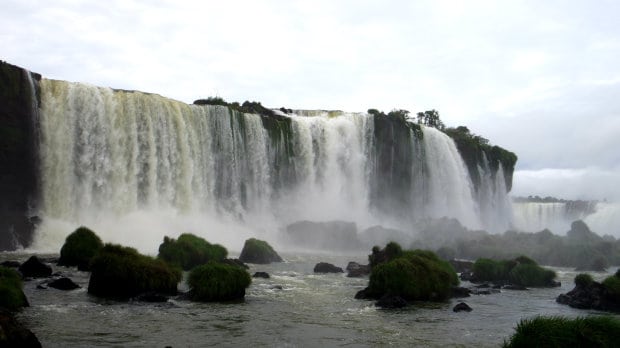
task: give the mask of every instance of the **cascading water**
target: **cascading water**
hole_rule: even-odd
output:
[[[452,140],[442,132],[423,127],[421,137],[408,127],[387,127],[368,114],[316,112],[270,118],[230,110],[226,107],[189,105],[151,94],[114,90],[75,83],[42,79],[41,84],[40,142],[42,190],[40,213],[44,222],[39,229],[34,249],[57,250],[67,234],[79,225],[86,225],[97,231],[104,240],[134,246],[153,254],[164,235],[173,236],[190,231],[237,249],[243,239],[255,235],[273,235],[281,226],[300,220],[352,220],[361,227],[381,224],[402,227],[424,217],[454,217],[470,228],[484,228],[488,220],[483,217],[505,208],[506,190],[501,169],[494,177],[493,189],[484,194],[485,206],[481,211],[466,168]]]

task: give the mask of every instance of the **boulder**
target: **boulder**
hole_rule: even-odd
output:
[[[78,285],[70,279],[66,277],[61,277],[63,278],[56,279],[46,284],[50,287],[61,290],[73,290],[81,287]]]
[[[262,278],[269,279],[270,277],[270,275],[266,272],[256,272],[253,274],[253,278]]]
[[[190,289],[189,294],[191,300],[203,302],[243,300],[245,293],[245,289],[251,284],[251,278],[248,272],[242,268],[221,263],[212,262],[196,267],[189,274],[187,283]]]
[[[261,264],[268,264],[274,262],[282,262],[283,260],[269,244],[265,241],[259,240],[254,238],[250,238],[245,241],[243,248],[239,257],[239,260],[246,263]]]
[[[314,269],[314,273],[344,273],[343,269],[332,264],[324,262],[320,262],[315,265]]]
[[[166,262],[171,265],[179,267],[187,271],[199,265],[205,264],[211,261],[222,262],[227,256],[228,252],[226,248],[218,244],[211,244],[203,238],[189,233],[183,233],[176,239],[165,236],[162,244],[160,244],[158,251],[158,258]]]
[[[396,295],[388,294],[384,294],[375,304],[375,306],[383,308],[391,309],[398,308],[402,308],[407,306],[408,302],[400,296]]]
[[[249,269],[249,266],[240,260],[235,258],[226,258],[221,261],[222,263],[240,267],[245,269]]]
[[[456,287],[452,287],[452,298],[457,298],[470,297],[471,291],[472,290],[463,287],[459,287],[455,286]]]
[[[370,274],[370,266],[368,265],[363,265],[356,262],[349,262],[346,268],[348,272],[346,277],[361,277],[366,276]]]
[[[31,331],[20,324],[10,312],[0,308],[0,347],[20,347],[24,348],[37,347],[42,347],[36,336]]]
[[[456,312],[466,311],[467,312],[471,312],[473,309],[468,305],[464,302],[461,302],[459,303],[453,307],[453,311]]]
[[[58,265],[63,266],[77,266],[80,271],[90,271],[90,261],[103,246],[101,239],[91,230],[83,226],[78,228],[73,232],[67,236],[65,242],[60,251],[60,257],[58,261]]]
[[[556,298],[556,302],[567,305],[574,308],[583,309],[592,309],[605,311],[620,312],[620,300],[617,295],[614,295],[606,285],[605,287],[605,282],[601,283],[592,280],[591,277],[585,281],[580,277],[583,275],[578,275],[575,279],[575,288],[572,290],[565,294],[561,294]]]
[[[20,271],[23,277],[28,278],[28,277],[33,278],[37,278],[48,277],[52,275],[52,270],[51,266],[45,264],[36,256],[32,256],[19,267],[19,272]]]
[[[461,276],[465,273],[470,273],[473,271],[473,267],[474,263],[472,261],[462,260],[453,259],[448,262],[452,265],[452,266],[456,272],[461,274]]]

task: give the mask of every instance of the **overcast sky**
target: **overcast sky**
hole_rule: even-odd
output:
[[[397,107],[415,112],[436,108],[448,126],[467,125],[470,130],[519,155],[513,195],[552,195],[568,198],[620,200],[620,1],[338,1],[334,0],[290,1],[141,1],[119,0],[94,1],[60,0],[50,1],[0,0],[0,58],[51,78],[90,83],[96,85],[153,92],[189,103],[196,99],[217,95],[229,101],[257,100],[270,107],[364,111],[371,107],[388,111]]]

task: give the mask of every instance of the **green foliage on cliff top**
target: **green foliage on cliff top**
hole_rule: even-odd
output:
[[[553,286],[553,280],[556,276],[555,272],[538,266],[531,258],[521,256],[513,260],[504,260],[498,261],[482,258],[477,260],[474,264],[473,268],[474,278],[479,281],[502,281],[517,285],[538,287]]]
[[[4,308],[13,311],[19,309],[19,308],[28,306],[28,302],[22,289],[22,282],[21,277],[18,272],[13,269],[2,266],[0,266],[0,308]]]
[[[190,272],[188,280],[190,298],[195,301],[207,302],[214,301],[227,301],[243,299],[245,295],[245,290],[251,283],[251,278],[249,273],[241,267],[213,262],[196,267]]]
[[[239,257],[240,261],[248,263],[261,264],[267,264],[273,262],[282,262],[282,259],[272,247],[265,241],[259,240],[254,238],[250,238],[245,241],[242,251]]]
[[[82,226],[77,229],[66,238],[65,242],[60,251],[60,256],[58,264],[64,266],[76,266],[81,270],[86,271],[90,269],[90,262],[92,258],[103,246],[101,239],[91,230]]]
[[[367,290],[368,297],[379,298],[386,294],[396,295],[408,300],[429,300],[434,301],[443,300],[449,297],[452,287],[458,285],[458,278],[451,265],[438,257],[433,252],[425,250],[404,250],[396,243],[391,243],[382,250],[385,257],[380,260],[376,257],[369,256],[375,263],[372,269]]]
[[[189,270],[199,265],[204,264],[210,261],[221,261],[226,258],[228,252],[225,247],[218,244],[212,244],[202,238],[192,234],[184,233],[179,236],[177,240],[165,236],[162,244],[160,244],[158,258],[159,258],[174,266],[180,267],[184,270]]]
[[[91,261],[91,275],[89,283],[88,292],[96,296],[119,299],[127,299],[146,292],[153,292],[173,295],[177,293],[177,284],[181,279],[181,271],[169,265],[161,260],[140,254],[135,249],[112,244],[106,244]]]
[[[503,347],[507,348],[534,347],[620,347],[620,319],[609,316],[592,316],[569,319],[565,317],[553,316],[550,317],[538,316],[531,319],[522,319],[517,326],[516,331],[510,338],[509,342],[504,342]]]

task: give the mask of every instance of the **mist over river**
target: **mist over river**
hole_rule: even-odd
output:
[[[270,279],[254,278],[245,296],[245,301],[238,303],[199,303],[176,299],[165,303],[121,302],[99,299],[86,292],[89,274],[68,268],[54,266],[54,270],[75,280],[83,288],[66,292],[50,288],[45,290],[36,289],[41,280],[25,281],[24,289],[31,305],[18,313],[18,319],[35,333],[44,347],[195,347],[200,346],[229,347],[341,347],[412,346],[435,347],[497,347],[512,334],[519,320],[541,314],[575,316],[602,313],[595,311],[574,309],[554,302],[557,296],[572,289],[575,271],[556,267],[561,288],[532,289],[525,291],[503,290],[499,293],[451,300],[441,303],[417,303],[404,309],[390,310],[376,308],[372,301],[354,299],[355,293],[368,285],[368,278],[349,278],[342,274],[313,274],[313,266],[320,261],[327,261],[344,268],[348,261],[367,262],[365,254],[350,255],[284,254],[285,262],[266,265],[250,265],[250,273],[265,271],[271,275]],[[462,300],[473,308],[472,312],[453,312],[452,307]],[[27,254],[3,253],[1,258],[26,260]],[[595,280],[600,280],[616,271],[615,267],[606,273],[593,273]],[[462,281],[461,286],[470,287],[470,283]],[[187,290],[183,283],[179,289]]]

